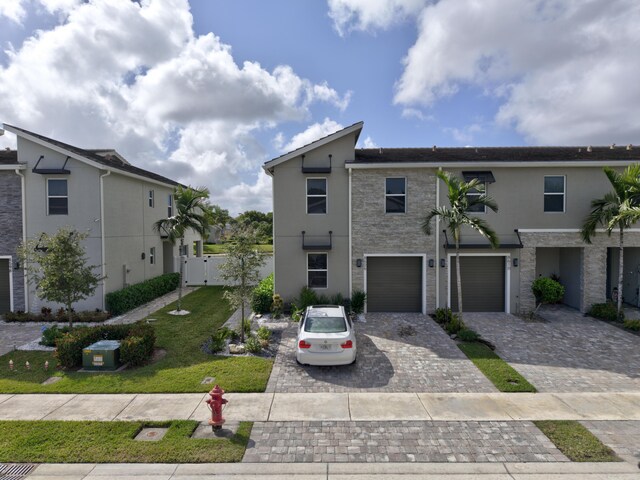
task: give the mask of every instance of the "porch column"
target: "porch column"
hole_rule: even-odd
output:
[[[596,303],[604,303],[606,300],[606,276],[607,270],[606,265],[607,251],[606,247],[588,246],[582,247],[581,284],[581,304],[580,308],[581,312],[585,312],[589,310],[591,306]]]
[[[535,310],[535,298],[532,292],[532,285],[535,279],[536,271],[536,247],[523,247],[520,252],[519,270],[520,270],[519,313],[529,312]]]

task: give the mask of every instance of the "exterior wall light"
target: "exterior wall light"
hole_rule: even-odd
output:
[[[429,267],[432,268],[434,267],[434,259],[429,259],[428,264]]]
[[[446,265],[446,262],[444,258],[443,257],[440,261],[440,265],[443,269]]]
[[[20,265],[20,260],[16,260],[14,268],[14,270],[20,270],[21,264]]]
[[[146,255],[145,256],[145,252],[142,252],[141,257],[142,260],[144,260]]]
[[[356,266],[359,268],[363,267],[362,266],[362,259],[357,259],[356,262]]]
[[[519,262],[518,258],[514,258],[512,262],[513,266],[514,267],[518,267],[519,263]]]

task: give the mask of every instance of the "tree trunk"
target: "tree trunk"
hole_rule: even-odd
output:
[[[456,239],[456,273],[458,301],[458,313],[460,321],[462,322],[463,314],[462,300],[461,277],[460,260],[459,241],[460,240]]]
[[[245,300],[244,296],[245,288],[245,273],[244,269],[245,262],[243,257],[241,260],[241,290],[242,294],[241,299],[241,324],[240,322],[241,330],[241,343],[245,342],[244,326],[245,312]]]
[[[623,247],[624,243],[623,236],[623,228],[624,227],[620,226],[620,234],[619,257],[619,264],[618,287],[617,310],[618,320],[622,319],[621,318],[622,310],[622,303],[623,273],[624,273],[623,268],[624,263],[623,260]]]
[[[180,247],[179,256],[180,260],[179,275],[179,294],[177,307],[177,311],[180,312],[181,310],[182,293],[183,275],[183,268],[184,262],[182,257],[182,253],[184,244],[184,237],[180,237]]]
[[[69,324],[69,328],[72,329],[73,327],[73,319],[72,304],[70,303],[66,305],[67,309]]]

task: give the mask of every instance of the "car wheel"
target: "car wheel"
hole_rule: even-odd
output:
[[[353,361],[352,361],[350,365],[355,365],[357,361],[357,357],[355,357]]]

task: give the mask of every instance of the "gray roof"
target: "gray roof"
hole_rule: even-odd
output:
[[[119,170],[147,178],[173,186],[177,186],[181,184],[173,180],[155,173],[131,165],[113,150],[105,149],[95,150],[87,150],[34,133],[24,129],[7,124],[6,126],[33,137],[73,153],[111,169]]]
[[[17,150],[8,150],[0,150],[0,165],[18,165],[17,156]]]

